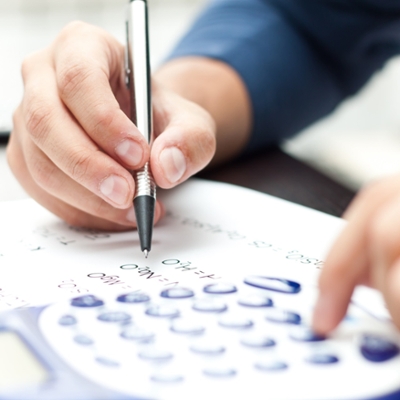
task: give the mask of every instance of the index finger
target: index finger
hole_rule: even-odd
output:
[[[344,316],[356,285],[364,282],[369,278],[370,250],[371,229],[374,223],[375,215],[379,209],[383,205],[396,193],[400,192],[400,178],[394,177],[371,185],[362,191],[353,202],[346,214],[348,221],[347,226],[332,247],[329,253],[324,267],[321,273],[319,281],[320,294],[314,311],[313,328],[320,333],[327,333],[336,327]]]
[[[142,166],[149,159],[149,147],[144,138],[125,113],[128,108],[129,97],[124,82],[123,64],[124,56],[123,46],[105,32],[98,28],[81,22],[74,22],[66,27],[60,36],[54,48],[54,55],[53,59],[58,88],[61,99],[93,141],[109,155],[123,164],[127,168],[135,169]]]

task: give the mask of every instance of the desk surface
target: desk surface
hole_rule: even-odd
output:
[[[310,167],[288,155],[275,146],[260,153],[207,172],[202,172],[198,176],[203,178],[235,184],[259,191],[297,203],[335,216],[341,216],[355,194],[351,191]]]
[[[354,193],[310,167],[286,154],[277,147],[273,147],[256,155],[230,163],[216,169],[201,172],[198,176],[207,179],[234,184],[256,190],[288,200],[336,216],[340,217],[354,196]],[[0,147],[0,174],[2,185],[0,185],[0,201],[17,199],[27,197],[11,173],[6,162],[5,142]]]

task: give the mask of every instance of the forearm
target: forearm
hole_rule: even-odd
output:
[[[186,57],[196,57],[217,60],[230,66],[244,84],[250,100],[246,102],[251,105],[251,132],[242,143],[246,143],[245,153],[278,143],[295,134],[329,113],[346,97],[355,93],[367,80],[375,70],[381,67],[388,58],[400,50],[399,34],[400,28],[398,16],[400,6],[394,2],[384,4],[378,0],[317,2],[310,0],[216,0],[211,2],[171,53],[169,59],[182,60]],[[193,76],[202,75],[206,84],[210,79],[207,72],[199,71]],[[217,89],[222,82],[218,76],[213,83]],[[243,138],[232,134],[227,140]],[[233,129],[237,128],[237,119],[232,121]],[[189,78],[189,87],[196,83]],[[219,143],[223,136],[219,130]],[[221,143],[217,151],[219,156],[221,149]],[[199,83],[201,94],[204,87]],[[241,113],[232,112],[235,117]]]
[[[221,163],[237,155],[245,146],[248,140],[252,126],[252,119],[250,101],[247,91],[239,75],[228,65],[220,61],[199,57],[182,57],[168,62],[155,72],[154,77],[158,83],[204,108],[212,117],[216,123],[217,149],[212,164]]]

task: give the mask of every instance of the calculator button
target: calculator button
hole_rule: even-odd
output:
[[[360,348],[362,355],[368,360],[374,362],[381,362],[386,361],[398,355],[399,353],[399,347],[394,343],[388,340],[377,335],[364,335],[362,338]]]
[[[124,312],[116,311],[110,311],[108,312],[104,312],[98,315],[97,319],[104,322],[119,323],[125,323],[130,321],[132,317],[128,314]]]
[[[182,288],[168,288],[170,289],[163,290],[160,295],[161,297],[173,299],[179,299],[192,297],[194,296],[194,292],[190,289]]]
[[[248,285],[263,289],[284,293],[292,294],[297,293],[301,290],[301,285],[296,282],[284,279],[278,278],[274,278],[262,276],[248,276],[244,278],[244,283],[248,284]]]
[[[210,367],[203,370],[203,374],[209,377],[218,378],[227,378],[235,376],[238,373],[235,369],[227,367]]]
[[[130,326],[126,328],[120,333],[121,337],[128,340],[141,341],[147,341],[153,339],[155,335],[152,331],[135,326]]]
[[[322,341],[326,339],[326,337],[322,335],[319,335],[312,331],[313,330],[309,327],[301,325],[292,328],[289,334],[289,337],[293,340],[303,342],[311,342]]]
[[[299,314],[293,312],[280,309],[276,308],[271,308],[267,310],[266,309],[267,313],[265,315],[266,320],[271,322],[284,323],[294,324],[298,324],[301,322],[301,318]]]
[[[134,293],[130,293],[118,296],[116,300],[119,302],[135,304],[136,303],[142,303],[150,301],[150,297],[146,294],[138,292],[132,292]]]
[[[192,320],[183,319],[179,318],[180,319],[174,319],[172,323],[170,328],[172,332],[185,334],[192,335],[197,335],[202,334],[205,330],[205,328],[201,325]]]
[[[165,374],[157,373],[159,374],[152,375],[150,378],[153,382],[158,383],[167,383],[165,384],[174,383],[178,383],[183,381],[184,379],[185,378],[181,375],[171,374]]]
[[[213,299],[199,299],[194,303],[192,307],[195,311],[206,312],[223,312],[227,310],[227,305],[224,303],[220,301]]]
[[[59,318],[58,323],[63,326],[69,326],[74,325],[77,323],[77,319],[74,316],[70,315],[64,315]]]
[[[228,283],[213,283],[215,284],[210,284],[204,287],[203,290],[205,293],[214,294],[227,294],[237,292],[237,290],[236,286]]]
[[[104,365],[102,366],[111,367],[118,367],[120,366],[119,362],[115,361],[115,360],[104,357],[96,357],[95,359],[98,363]]]
[[[172,359],[173,358],[173,354],[169,351],[155,348],[149,348],[141,351],[140,351],[138,355],[141,359],[149,361],[167,361]]]
[[[154,305],[147,308],[146,313],[147,315],[157,317],[173,318],[179,316],[179,310],[175,308],[168,305]]]
[[[288,364],[282,361],[276,360],[263,360],[256,362],[254,365],[255,368],[261,371],[273,372],[274,371],[282,371],[287,369],[288,368]]]
[[[324,365],[325,364],[333,364],[338,362],[340,360],[337,356],[329,354],[324,354],[316,353],[306,358],[306,361],[312,364]]]
[[[253,326],[253,322],[249,319],[245,317],[240,316],[236,315],[228,314],[221,317],[218,322],[220,326],[227,328],[240,329],[247,329],[252,327]]]
[[[247,336],[241,339],[240,343],[245,346],[247,347],[256,348],[263,348],[272,347],[276,345],[276,343],[273,339],[263,335],[250,335],[252,336]]]
[[[71,301],[71,305],[75,307],[82,307],[86,308],[87,307],[96,307],[103,306],[104,302],[100,299],[93,295],[85,295],[72,299]]]
[[[86,346],[91,345],[94,343],[93,339],[86,335],[80,334],[75,336],[74,336],[73,340],[78,344]]]
[[[257,295],[247,295],[249,296],[242,297],[238,300],[238,304],[242,306],[249,307],[273,307],[273,300],[265,296]]]
[[[208,355],[219,355],[224,353],[226,349],[221,345],[217,343],[209,342],[206,341],[204,342],[195,343],[190,346],[190,350],[195,353],[199,354]]]

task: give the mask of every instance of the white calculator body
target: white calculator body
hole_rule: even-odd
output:
[[[379,319],[354,304],[350,306],[347,317],[330,337],[317,337],[309,328],[316,291],[286,277],[262,275],[245,275],[235,281],[171,287],[122,293],[109,298],[89,294],[41,308],[29,308],[3,313],[0,320],[0,348],[10,350],[1,356],[3,383],[0,387],[0,399],[273,399],[400,399],[400,371],[399,336],[389,320]],[[3,381],[16,383],[7,387]]]

